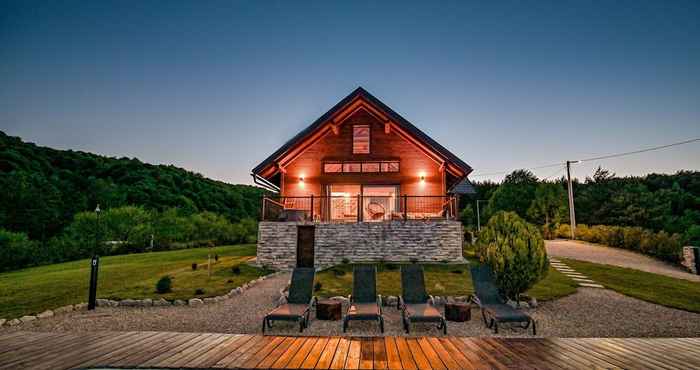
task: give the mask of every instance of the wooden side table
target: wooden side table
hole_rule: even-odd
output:
[[[336,321],[342,319],[342,302],[338,300],[325,299],[317,301],[316,306],[316,318],[320,320],[329,320]]]
[[[449,321],[459,322],[463,322],[471,320],[471,303],[455,302],[451,303],[445,303],[445,319]]]

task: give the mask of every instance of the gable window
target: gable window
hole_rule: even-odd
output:
[[[353,128],[353,154],[370,154],[370,125],[354,125]]]
[[[351,161],[347,162],[339,161],[324,162],[322,168],[323,173],[398,173],[400,170],[399,161],[395,160],[391,160],[389,161],[366,161],[368,162]]]

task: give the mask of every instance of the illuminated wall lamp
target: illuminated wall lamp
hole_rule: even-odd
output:
[[[304,187],[305,185],[305,180],[304,176],[300,176],[299,179],[299,185],[300,187]]]
[[[420,176],[420,182],[423,183],[425,182],[425,176],[426,175],[422,174]]]

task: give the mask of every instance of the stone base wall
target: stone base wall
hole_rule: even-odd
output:
[[[444,262],[453,263],[464,262],[462,255],[463,236],[461,223],[457,221],[442,220],[438,221],[414,221],[398,221],[375,223],[370,222],[360,223],[319,223],[297,222],[260,222],[258,235],[257,264],[283,270],[290,269],[296,266],[297,225],[315,225],[315,267],[321,268],[339,264],[345,259],[351,262],[409,262],[413,261],[433,263]]]
[[[683,257],[681,263],[683,265],[693,274],[700,274],[697,268],[696,254],[696,250],[700,247],[686,246],[683,249]]]

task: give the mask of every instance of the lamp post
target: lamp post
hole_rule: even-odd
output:
[[[95,245],[93,251],[93,256],[91,260],[91,264],[90,285],[89,289],[88,310],[94,310],[96,305],[96,294],[98,273],[99,263],[99,257],[97,253],[99,249],[100,237],[100,227],[99,220],[101,211],[98,203],[95,210],[96,218]]]

